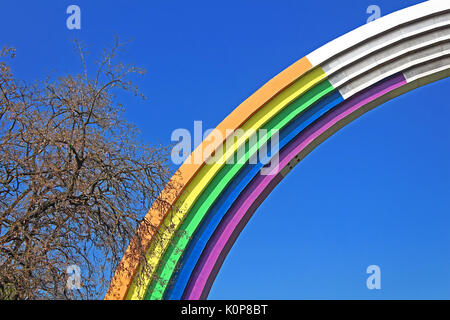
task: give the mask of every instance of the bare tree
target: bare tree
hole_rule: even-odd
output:
[[[168,181],[170,175],[168,163],[168,148],[160,146],[152,147],[140,142],[137,128],[123,119],[123,108],[117,101],[117,96],[126,90],[140,97],[140,92],[130,79],[135,75],[145,74],[143,69],[117,62],[117,51],[124,45],[117,40],[110,49],[105,49],[92,74],[88,68],[85,48],[77,42],[82,65],[80,74],[59,77],[55,80],[50,78],[31,84],[15,80],[8,61],[14,57],[14,50],[6,47],[0,51],[0,278],[0,299],[79,299],[102,298],[111,277],[138,225],[145,226],[142,218]],[[81,271],[81,287],[77,290],[66,290],[67,268],[77,264]]]

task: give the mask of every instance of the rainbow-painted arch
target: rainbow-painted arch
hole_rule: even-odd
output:
[[[147,249],[146,259],[153,273],[140,276],[146,281],[136,282],[137,277],[142,271],[139,258],[132,254],[131,244],[126,252],[112,280],[106,299],[205,299],[226,256],[242,229],[260,204],[291,169],[317,146],[341,128],[366,112],[402,94],[424,85],[450,76],[450,0],[431,0],[393,13],[354,30],[329,43],[296,62],[272,79],[235,109],[216,129],[225,137],[221,140],[208,136],[183,164],[172,179],[179,187],[175,193],[167,187],[159,197],[172,207],[168,211],[154,203],[145,218],[155,226],[154,230],[139,228],[140,244]],[[245,148],[244,160],[233,164],[223,162],[205,163],[217,151],[222,151],[224,160],[234,157],[240,147],[248,145],[249,135],[245,134],[231,144],[226,143],[227,139],[234,139],[229,132],[241,128],[247,133],[262,129],[279,129],[279,166],[268,175],[259,174],[264,164],[250,164],[248,160],[259,148]],[[204,149],[212,150],[205,159],[201,156]],[[260,145],[270,138],[270,134],[260,139]],[[176,231],[184,236],[175,236]]]

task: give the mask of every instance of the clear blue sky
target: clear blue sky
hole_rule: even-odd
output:
[[[211,291],[210,299],[389,299],[450,298],[450,105],[449,100],[450,78],[402,96],[365,115],[325,142],[296,167],[260,207],[232,249]],[[148,74],[138,83],[149,98],[145,103],[125,96],[126,117],[141,129],[143,139],[152,143],[170,143],[171,132],[177,128],[193,129],[193,120],[202,120],[205,128],[214,127],[241,102],[272,77],[295,61],[327,42],[365,23],[368,16],[365,9],[372,4],[380,5],[383,15],[420,2],[416,0],[332,1],[268,0],[188,1],[55,1],[43,0],[37,1],[3,0],[0,43],[17,47],[17,58],[13,65],[15,74],[30,81],[53,71],[60,73],[79,71],[79,66],[70,41],[75,37],[86,41],[94,55],[117,34],[123,39],[135,38],[122,59],[147,68]],[[82,28],[79,32],[66,29],[66,7],[74,3],[81,7]],[[367,290],[365,269],[373,263],[381,267],[381,290]]]

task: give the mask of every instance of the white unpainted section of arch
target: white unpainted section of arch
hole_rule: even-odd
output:
[[[404,75],[408,83],[416,81],[420,79],[437,73],[444,72],[450,78],[450,55],[442,56],[438,59],[430,61],[426,63],[418,65],[403,72]]]
[[[329,76],[329,80],[335,87],[339,87],[346,83],[353,77],[357,77],[366,73],[380,65],[383,65],[419,50],[450,40],[450,14],[448,20],[449,25],[444,28],[440,28],[417,35],[383,48],[384,49],[378,51],[344,67],[337,73]]]
[[[440,43],[417,50],[390,61],[387,63],[379,65],[371,70],[351,79],[342,86],[338,87],[338,89],[343,97],[346,99],[358,93],[372,85],[388,77],[397,73],[402,72],[417,65],[425,63],[428,61],[435,60],[447,55],[450,54],[450,42],[448,39],[447,42]]]
[[[327,73],[327,78],[346,100],[374,84],[388,77],[393,75],[448,55],[450,51],[450,0],[432,0],[396,12],[359,28],[333,41],[312,53],[308,58],[319,57],[315,54],[319,53],[324,62],[319,66]],[[324,51],[328,51],[326,56]]]
[[[408,24],[416,20],[422,19],[426,17],[430,17],[436,14],[450,9],[450,1],[446,0],[430,0],[395,12],[373,21],[354,30],[330,42],[318,49],[307,55],[308,60],[315,66],[320,65],[340,53],[342,53],[351,48],[359,44],[363,41],[374,37],[382,33],[400,26],[404,24]]]
[[[415,38],[421,35],[425,35],[438,29],[444,28],[450,25],[450,11],[444,11],[431,16],[427,16],[407,24],[404,24],[377,35],[369,39],[361,39],[362,42],[345,51],[334,56],[322,64],[321,66],[328,76],[331,76],[337,73],[348,65],[356,62],[365,58],[365,57],[378,52],[388,47],[395,47],[411,38]]]

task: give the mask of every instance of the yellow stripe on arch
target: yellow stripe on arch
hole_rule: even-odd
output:
[[[234,156],[238,149],[245,144],[253,132],[255,132],[292,102],[317,84],[326,79],[327,75],[321,68],[316,68],[294,82],[253,115],[248,121],[243,124],[241,128],[244,132],[232,145],[233,146],[226,151],[226,144],[222,144],[222,160],[212,164],[207,164],[203,166],[190,183],[187,189],[175,203],[173,214],[167,215],[158,231],[159,235],[158,241],[152,241],[146,255],[149,271],[143,274],[143,265],[140,266],[136,275],[140,277],[139,286],[134,279],[127,293],[127,299],[142,299],[144,295],[149,282],[153,278],[160,260],[171,241],[176,231],[196,201],[208,184],[221,169],[228,159]]]
[[[239,128],[252,116],[272,99],[298,79],[314,67],[306,56],[294,63],[266,83],[244,101],[223,120],[222,120],[216,128],[225,137],[223,141],[213,141],[203,140],[202,142],[179,168],[159,195],[157,201],[154,201],[149,210],[143,219],[125,252],[122,259],[117,267],[105,297],[106,300],[120,300],[125,299],[132,282],[141,262],[140,255],[141,248],[149,248],[150,244],[153,240],[158,229],[169,212],[168,208],[172,207],[182,194],[195,176],[200,170],[204,166],[205,162],[200,163],[191,161],[198,150],[208,148],[215,150],[220,147],[227,137],[226,130]]]

